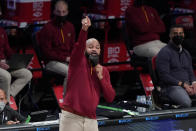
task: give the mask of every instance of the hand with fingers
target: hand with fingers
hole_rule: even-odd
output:
[[[17,124],[21,123],[18,121],[7,121],[6,125],[7,124],[8,125]]]
[[[86,17],[82,19],[82,30],[87,31],[90,26],[91,26],[91,22],[88,16],[86,16]]]
[[[184,83],[184,87],[187,92],[189,95],[193,95],[194,94],[194,90],[193,90],[192,86],[186,83]]]
[[[196,82],[195,82],[193,83],[192,84],[192,88],[194,92],[194,96],[196,93]]]
[[[7,62],[0,61],[0,68],[5,69],[5,70],[9,69],[9,65],[7,64],[5,63]]]
[[[103,67],[99,64],[95,66],[95,68],[97,75],[100,81],[101,80],[103,79]]]

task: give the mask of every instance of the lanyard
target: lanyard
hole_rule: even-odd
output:
[[[144,13],[147,23],[149,23],[149,19],[146,11],[144,7],[145,6],[142,6],[142,10]]]
[[[62,28],[61,29],[61,34],[63,42],[64,44],[64,34]]]

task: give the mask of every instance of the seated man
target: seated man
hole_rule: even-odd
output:
[[[7,99],[9,103],[10,98],[10,94],[14,97],[21,91],[26,84],[30,81],[32,77],[32,73],[28,70],[24,68],[16,70],[9,72],[6,70],[10,68],[9,67],[6,63],[6,59],[8,59],[13,53],[13,52],[10,47],[8,42],[7,35],[3,28],[0,28],[0,35],[1,33],[0,40],[0,88],[3,89],[6,93]],[[12,77],[16,79],[11,83]]]
[[[165,32],[165,28],[164,24],[160,18],[156,10],[151,7],[144,5],[145,0],[135,0],[134,3],[134,5],[127,8],[126,12],[125,17],[127,28],[128,34],[133,45],[133,50],[136,55],[141,56],[147,57],[151,57],[155,56],[159,52],[161,48],[165,46],[166,44],[160,41],[160,34],[164,32]]]
[[[192,103],[190,97],[191,96],[196,94],[196,79],[193,71],[192,64],[192,59],[188,51],[182,47],[182,45],[184,38],[184,31],[182,26],[175,25],[170,28],[170,35],[169,33],[170,40],[168,44],[168,45],[161,49],[157,56],[156,61],[156,65],[158,74],[160,79],[160,83],[162,88],[162,93],[167,96],[170,100],[176,104],[180,105],[183,107],[191,107]]]
[[[12,124],[17,124],[25,121],[26,119],[25,117],[21,115],[17,112],[11,108],[7,105],[5,104],[7,103],[6,94],[1,88],[0,91],[0,121],[1,119],[0,125],[5,124],[9,125]]]
[[[68,68],[68,64],[70,60],[70,57],[74,42],[75,42],[75,31],[74,27],[71,23],[67,21],[68,9],[68,5],[64,0],[60,0],[56,2],[54,12],[54,19],[50,22],[46,24],[40,32],[39,41],[40,46],[46,67],[47,70],[55,72],[61,75],[66,77],[67,76]],[[65,88],[66,83],[66,79],[65,77],[64,86]]]

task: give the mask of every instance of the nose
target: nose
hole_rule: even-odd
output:
[[[96,48],[92,48],[91,53],[97,53],[97,52]]]
[[[97,48],[95,47],[91,50],[96,51],[97,51]]]

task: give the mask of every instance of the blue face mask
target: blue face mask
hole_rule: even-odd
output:
[[[5,103],[4,102],[0,102],[0,112],[4,110],[5,106]]]

